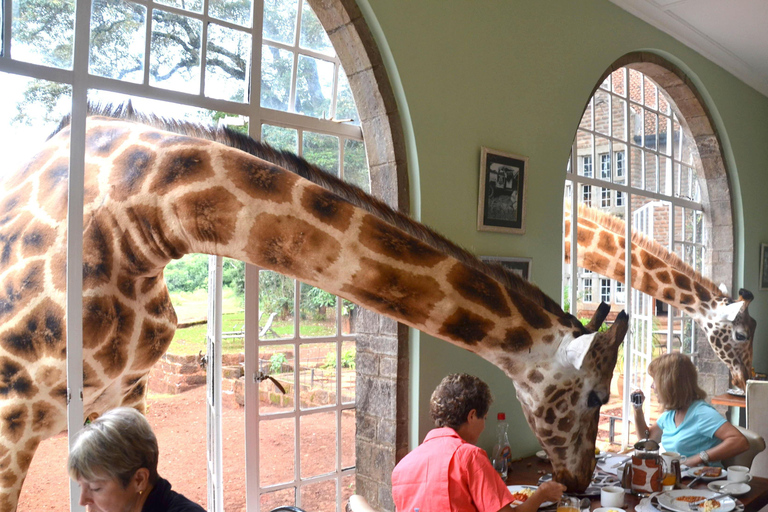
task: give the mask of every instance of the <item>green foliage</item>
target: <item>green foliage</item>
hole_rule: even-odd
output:
[[[342,352],[342,368],[346,368],[355,369],[356,365],[355,361],[356,353],[355,347],[350,349]],[[325,369],[331,369],[336,368],[336,352],[330,352],[326,354],[325,360],[321,367]]]
[[[202,254],[188,254],[180,259],[173,261],[166,266],[164,273],[165,278],[168,288],[171,293],[180,291],[189,292],[202,288],[207,290],[208,272],[208,262],[209,256]]]
[[[259,302],[262,311],[269,312],[277,312],[281,319],[293,314],[294,280],[276,272],[270,271],[261,271],[259,274]]]
[[[281,353],[274,353],[270,358],[270,373],[274,374],[281,373],[282,369],[282,365],[287,361],[285,354]]]

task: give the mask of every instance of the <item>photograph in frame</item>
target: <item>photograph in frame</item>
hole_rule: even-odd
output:
[[[759,290],[768,290],[768,244],[762,242],[760,249],[760,274]]]
[[[532,258],[513,257],[502,257],[480,256],[481,260],[487,263],[494,263],[502,265],[503,267],[516,273],[526,280],[531,281],[531,270]]]
[[[525,234],[526,194],[526,181],[528,166],[528,158],[526,157],[482,147],[478,207],[478,230],[521,234]]]

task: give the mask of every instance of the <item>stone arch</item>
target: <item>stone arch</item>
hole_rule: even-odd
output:
[[[709,244],[704,265],[707,275],[716,283],[723,283],[733,292],[734,230],[730,181],[722,149],[722,143],[706,103],[694,83],[680,67],[657,54],[645,51],[628,53],[613,62],[596,83],[590,97],[613,71],[623,67],[631,68],[641,72],[654,81],[674,101],[671,105],[682,125],[690,130],[698,148],[697,167],[702,170],[699,180],[701,188],[704,218],[711,240],[717,240],[717,244]],[[730,386],[728,368],[719,361],[709,343],[697,343],[697,364],[700,384],[710,395],[725,392]]]
[[[375,510],[394,511],[391,493],[391,472],[398,458],[407,453],[408,369],[408,328],[385,317],[363,310],[357,320],[356,407],[356,492],[364,496]],[[383,61],[362,13],[354,0],[307,0],[328,34],[347,74],[360,117],[371,176],[371,192],[394,208],[408,214],[410,202],[404,136],[394,95]]]

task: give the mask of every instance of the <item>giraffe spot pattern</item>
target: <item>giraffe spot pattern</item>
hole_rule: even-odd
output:
[[[111,124],[93,125],[87,130],[86,137],[86,152],[92,155],[102,157],[107,157],[129,138],[130,133],[127,125],[122,124],[110,123]]]
[[[665,287],[663,291],[662,292],[663,298],[665,302],[670,302],[674,301],[676,296],[675,289],[670,287],[666,288]]]
[[[272,164],[235,150],[224,150],[220,156],[223,166],[227,173],[227,177],[232,181],[234,186],[254,199],[261,199],[276,203],[285,203],[291,201],[293,190],[299,180],[298,176]]]
[[[641,284],[639,289],[643,290],[647,294],[653,296],[655,295],[657,290],[658,290],[658,286],[652,275],[647,273],[643,273],[641,280]]]
[[[680,303],[683,305],[695,304],[695,298],[690,294],[685,293],[681,293],[680,298]]]
[[[98,377],[98,375],[91,365],[84,361],[83,364],[83,382],[84,388],[92,388],[97,389],[101,388],[104,384]]]
[[[46,402],[42,401],[37,401],[32,404],[32,421],[31,423],[33,432],[40,432],[47,433],[52,431],[56,425],[55,418],[58,412],[57,408]]]
[[[135,278],[127,275],[123,273],[120,273],[117,278],[117,287],[121,294],[126,298],[130,300],[135,300],[137,296],[136,293],[136,283]]]
[[[148,370],[165,353],[173,338],[175,331],[175,327],[149,319],[145,319],[142,323],[140,334],[136,350],[134,353],[135,359],[130,370]],[[118,377],[118,373],[113,377]]]
[[[23,209],[29,202],[31,191],[31,187],[23,187],[4,199],[0,204],[0,227],[10,222],[18,216]]]
[[[338,260],[341,252],[341,245],[335,238],[305,221],[293,216],[279,216],[263,212],[256,218],[249,234],[248,240],[243,249],[251,262],[272,270],[304,280],[315,281],[318,274]]]
[[[672,271],[673,279],[675,286],[683,290],[691,291],[692,287],[691,286],[691,279],[687,276],[676,271]]]
[[[641,257],[643,265],[647,270],[652,271],[662,268],[666,266],[662,260],[646,251],[641,251]]]
[[[133,309],[120,301],[117,297],[110,295],[101,296],[85,297],[83,307],[85,320],[83,327],[83,347],[89,349],[94,349],[104,344],[112,347],[116,350],[120,350],[130,342],[133,332],[136,314]],[[115,359],[125,359],[126,354],[116,354]],[[100,352],[109,349],[104,347]],[[108,359],[109,355],[101,355]]]
[[[144,308],[147,313],[152,316],[166,318],[177,318],[169,295],[167,293],[163,294],[162,293],[150,299],[145,305]]]
[[[34,377],[34,381],[40,384],[41,386],[50,387],[54,386],[59,381],[66,379],[66,375],[59,367],[48,365],[43,365],[36,370]]]
[[[693,284],[695,292],[699,300],[703,303],[710,301],[712,297],[710,292],[698,282],[694,281]]]
[[[187,147],[163,152],[150,186],[150,192],[162,196],[176,190],[180,187],[203,181],[213,176],[214,172],[211,163],[209,154],[199,148],[199,144],[195,140]]]
[[[53,245],[56,239],[56,231],[52,228],[40,222],[32,221],[22,233],[22,245],[20,257],[26,259],[45,254]]]
[[[123,201],[140,192],[143,184],[146,180],[148,172],[155,163],[156,156],[154,151],[149,148],[138,146],[128,148],[114,159],[113,164],[113,169],[110,175],[110,193],[111,197],[118,201]]]
[[[52,255],[48,264],[50,268],[50,272],[52,285],[55,290],[62,291],[66,291],[66,272],[67,266],[66,251],[61,251]],[[0,320],[2,317],[2,306],[0,306]],[[2,303],[2,299],[0,297],[0,304]]]
[[[0,338],[0,343],[7,352],[31,362],[37,361],[44,357],[48,357],[62,360],[66,359],[66,348],[64,318],[64,309],[50,298],[46,298],[18,322],[15,327],[6,331]]]
[[[57,148],[48,146],[44,149],[35,155],[33,157],[19,172],[10,174],[8,179],[5,183],[5,190],[12,190],[21,184],[46,164],[53,156]]]
[[[0,396],[5,399],[14,398],[27,399],[32,397],[37,394],[38,390],[33,381],[30,374],[25,368],[15,361],[3,356],[0,360]]]
[[[432,267],[447,259],[446,255],[414,237],[408,235],[404,236],[401,230],[371,215],[367,215],[363,218],[360,230],[360,243],[374,252],[410,265]],[[490,279],[483,275],[486,282]],[[456,272],[455,268],[450,273]],[[494,282],[497,288],[498,284]]]
[[[15,404],[3,408],[0,412],[0,423],[1,421],[0,431],[5,439],[13,443],[17,443],[22,438],[28,419],[28,414],[27,407],[22,404]],[[17,463],[20,454],[17,451]]]
[[[68,176],[69,161],[65,158],[59,158],[43,171],[39,179],[38,202],[43,210],[56,221],[62,222],[66,220],[67,212]]]
[[[127,366],[129,354],[128,351],[130,340],[119,336],[111,336],[107,335],[105,340],[99,346],[98,350],[94,353],[93,358],[100,364],[103,371],[106,376],[112,379],[117,378]]]
[[[547,344],[548,344],[552,343],[555,339],[555,336],[551,334],[547,334],[542,337],[542,341]]]
[[[88,225],[84,233],[83,272],[83,290],[93,289],[109,283],[113,272],[113,258],[112,233],[108,226],[103,225],[103,221],[95,216]]]
[[[558,420],[557,425],[558,430],[562,433],[568,433],[574,428],[575,424],[575,413],[571,412]]]
[[[538,369],[534,369],[528,373],[528,381],[532,383],[537,384],[543,381],[544,377],[544,376]]]
[[[349,228],[352,216],[355,208],[348,202],[320,187],[309,187],[305,189],[301,199],[301,204],[307,212],[322,222],[343,232]]]
[[[123,270],[134,276],[150,274],[154,266],[148,257],[144,254],[144,250],[154,253],[157,257],[162,258],[179,259],[190,250],[186,240],[175,234],[178,229],[173,229],[167,224],[165,215],[159,207],[141,205],[125,208],[124,213],[130,224],[136,227],[134,231],[124,232],[120,241],[121,246],[120,251]]]
[[[446,280],[463,298],[481,306],[487,310],[502,317],[510,316],[511,312],[507,305],[506,297],[500,284],[482,272],[470,268],[460,263],[456,263],[447,273]]]
[[[605,231],[600,231],[598,238],[598,242],[597,246],[599,250],[607,254],[617,254],[619,249],[616,240],[616,236],[612,233]]]
[[[590,246],[594,237],[594,232],[586,228],[586,226],[581,225],[580,227],[585,229],[577,229],[577,245],[584,247]]]
[[[231,193],[223,187],[214,187],[207,190],[188,193],[181,197],[177,204],[178,216],[186,232],[193,238],[201,242],[207,242],[224,245],[231,243],[235,233],[238,212],[245,206]]]
[[[435,305],[445,297],[444,293],[440,290],[440,284],[432,277],[409,272],[372,259],[363,257],[359,262],[359,268],[352,277],[349,284],[342,285],[341,290],[350,294],[364,304],[371,304],[384,314],[401,318],[403,322],[418,325],[423,325],[429,317]],[[359,287],[354,283],[368,283],[363,287]]]
[[[441,336],[470,345],[474,345],[483,340],[494,327],[494,323],[463,308],[458,308],[455,312],[448,317],[438,331]]]
[[[584,260],[585,264],[583,266],[586,268],[608,268],[610,261],[609,259],[601,254],[594,252],[589,252],[584,255]]]
[[[509,352],[518,352],[527,350],[534,344],[531,336],[525,328],[521,327],[515,327],[506,331],[504,340],[501,344],[502,349]]]
[[[121,405],[128,405],[142,400],[145,396],[146,386],[144,379],[140,377],[140,378],[131,377],[123,380],[123,384],[121,388],[123,391],[123,397]]]

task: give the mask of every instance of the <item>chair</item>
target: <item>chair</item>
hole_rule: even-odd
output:
[[[749,447],[746,451],[735,456],[722,460],[723,466],[727,468],[733,465],[737,465],[749,467],[753,467],[753,460],[757,455],[765,450],[766,444],[762,436],[753,431],[740,426],[735,426],[747,439],[749,443]]]
[[[370,506],[367,501],[363,496],[359,495],[352,495],[349,499],[346,506],[346,512],[378,512]]]
[[[768,381],[748,380],[746,390],[746,417],[747,415],[746,427],[764,438],[768,438]],[[764,477],[768,477],[768,452],[762,452],[755,456],[752,462],[750,473],[755,476]]]

